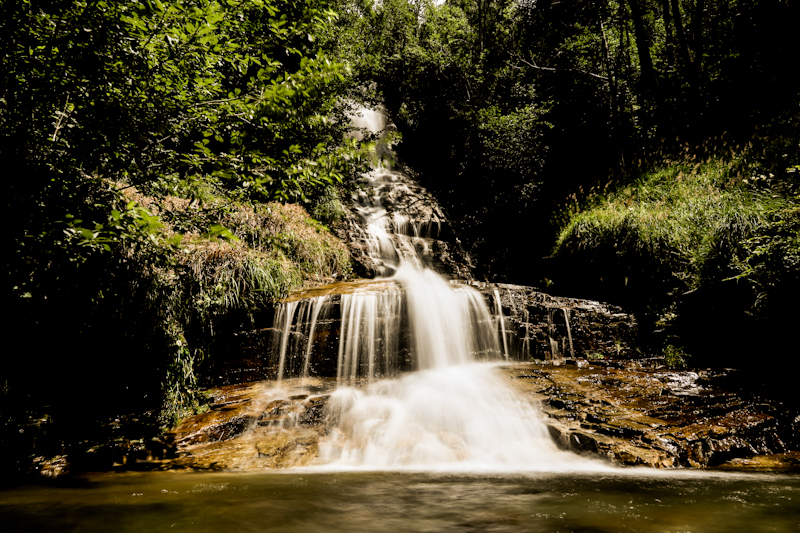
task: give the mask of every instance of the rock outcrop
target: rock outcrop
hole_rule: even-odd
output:
[[[631,363],[624,368],[589,364],[560,366],[531,364],[510,366],[505,369],[523,393],[540,404],[552,437],[564,448],[581,453],[597,454],[622,465],[643,465],[662,468],[674,467],[800,470],[800,455],[797,451],[800,418],[784,411],[781,405],[764,401],[755,401],[742,394],[718,388],[714,383],[717,373],[711,371],[693,372],[677,372],[666,369],[646,369]]]
[[[223,387],[210,391],[212,402],[206,412],[187,418],[177,427],[172,435],[174,444],[174,458],[159,462],[158,469],[195,469],[208,470],[282,468],[308,465],[317,457],[319,436],[326,431],[323,412],[329,396],[325,394],[309,394],[308,391],[321,391],[327,388],[322,380],[303,380],[302,393],[297,393],[297,380],[289,380],[279,389],[268,389],[264,382]]]
[[[638,329],[635,318],[618,307],[595,301],[552,296],[532,287],[504,284],[474,282],[453,282],[467,284],[480,291],[498,319],[498,329],[507,350],[511,358],[525,360],[536,359],[559,363],[566,358],[581,358],[598,359],[612,357],[616,359],[627,358],[637,355],[635,348]]]
[[[339,237],[349,246],[358,273],[368,279],[390,274],[399,261],[401,255],[405,261],[420,262],[419,266],[430,268],[449,278],[473,280],[473,268],[470,257],[463,249],[451,223],[437,200],[412,177],[409,169],[390,163],[394,157],[384,144],[382,165],[358,179],[358,189],[344,209],[344,220],[339,231]],[[397,256],[387,263],[386,253]]]
[[[718,387],[719,371],[673,371],[662,368],[644,368],[635,361],[607,364],[602,361],[589,364],[567,360],[565,364],[515,363],[502,367],[524,399],[539,404],[552,439],[567,450],[603,458],[620,465],[662,468],[695,468],[800,472],[800,415],[786,412],[781,405]],[[211,402],[208,411],[186,419],[173,433],[171,459],[150,462],[151,467],[162,469],[246,469],[279,468],[308,465],[317,458],[319,439],[331,429],[325,408],[335,381],[316,379],[290,379],[277,388],[271,382],[229,386],[209,391]]]
[[[560,364],[569,359],[622,359],[637,356],[635,346],[637,327],[635,318],[618,307],[594,301],[550,296],[531,287],[458,280],[450,283],[468,285],[481,292],[493,316],[501,350],[512,360],[528,361],[539,360]],[[282,332],[278,327],[239,332],[225,342],[225,354],[208,367],[201,369],[201,380],[204,385],[212,387],[252,381],[277,379],[279,348],[277,344]],[[324,316],[317,317],[313,333],[310,376],[335,377],[338,354],[342,295],[358,291],[403,291],[391,278],[338,283],[291,294],[286,302],[326,297],[329,306]],[[286,376],[297,376],[302,369],[311,330],[309,322],[312,313],[298,313],[298,317],[291,325],[287,340]],[[404,335],[400,344],[408,347],[409,341]]]

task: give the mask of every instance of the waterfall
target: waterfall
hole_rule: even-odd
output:
[[[379,277],[385,278],[381,284],[353,284],[339,296],[340,321],[336,365],[337,387],[326,405],[329,433],[319,441],[319,461],[331,468],[404,469],[514,469],[554,470],[572,468],[574,461],[586,462],[556,448],[537,409],[513,389],[507,376],[493,366],[510,357],[499,291],[494,294],[495,311],[492,315],[482,295],[470,286],[451,284],[430,268],[427,237],[441,234],[441,220],[433,215],[424,220],[396,207],[410,204],[404,195],[417,186],[407,175],[380,166],[364,177],[363,188],[354,199],[361,221],[364,241]],[[298,338],[305,339],[303,377],[308,377],[315,327],[321,309],[331,305],[330,295],[284,303],[276,317],[276,328],[281,328],[278,376],[283,378],[289,334],[294,316],[307,323],[297,327]],[[374,125],[383,123],[373,115],[366,115]]]
[[[523,360],[527,360],[532,357],[530,346],[530,318],[528,309],[523,309],[523,320],[525,331],[525,333],[522,345],[522,351],[521,355]]]
[[[565,320],[567,334],[569,345],[570,356],[573,357],[575,356],[572,337],[570,323],[570,310],[566,308],[562,308]]]
[[[503,354],[505,359],[509,359],[508,342],[507,343],[505,322],[499,290],[495,289],[493,293],[495,304],[495,314],[497,318],[503,349]]]
[[[279,353],[278,382],[282,381],[285,366],[288,343],[294,316],[299,302],[290,302],[280,307],[278,314],[276,316],[276,323],[281,324],[281,331]]]
[[[400,346],[399,337],[402,326],[402,313],[403,297],[398,287],[393,286],[383,292],[360,292],[342,296],[341,315],[337,369],[337,378],[339,382],[353,384],[359,375],[363,376],[365,367],[368,380],[372,381],[377,377],[388,377],[398,370],[399,350]]]
[[[314,335],[316,330],[317,323],[321,318],[325,320],[330,311],[330,304],[329,297],[317,297],[312,300],[311,309],[312,307],[311,318],[309,325],[309,329],[307,346],[305,352],[302,377],[306,380],[309,376],[310,363],[312,351]]]

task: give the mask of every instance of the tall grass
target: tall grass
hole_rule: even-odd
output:
[[[793,305],[790,294],[797,294],[800,285],[800,195],[784,193],[785,180],[773,180],[757,166],[746,166],[738,157],[724,157],[697,163],[690,161],[666,165],[602,194],[591,195],[579,209],[572,208],[558,236],[554,255],[569,256],[571,265],[585,265],[592,270],[591,283],[598,283],[607,298],[618,294],[638,315],[644,342],[651,349],[664,352],[667,362],[684,364],[687,356],[681,346],[687,340],[700,349],[710,349],[697,325],[689,317],[703,316],[699,307],[716,302],[725,307],[723,315],[740,324],[756,325],[765,332],[778,330],[777,324],[786,322],[785,309]]]
[[[559,233],[554,253],[560,255],[581,252],[610,253],[620,258],[635,258],[668,266],[676,279],[683,281],[675,287],[684,290],[693,289],[716,272],[731,271],[730,260],[746,240],[758,234],[771,220],[774,213],[786,205],[786,200],[737,182],[732,175],[736,171],[736,162],[716,159],[700,164],[676,164],[643,175],[632,183],[608,193],[590,198],[587,208],[572,216]]]

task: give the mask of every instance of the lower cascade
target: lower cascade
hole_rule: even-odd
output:
[[[403,192],[420,188],[402,173],[378,168],[365,177],[365,187],[374,194],[361,193],[358,211],[366,243],[378,276],[389,276],[369,283],[343,284],[316,292],[315,296],[284,302],[276,316],[277,338],[272,348],[279,353],[278,381],[290,377],[306,378],[315,373],[314,351],[319,349],[318,329],[331,312],[333,292],[339,294],[340,320],[336,358],[337,387],[326,403],[327,434],[320,439],[317,463],[341,468],[393,469],[550,470],[602,467],[556,447],[537,409],[514,390],[508,379],[493,366],[509,358],[502,314],[492,315],[481,293],[466,285],[450,283],[425,265],[427,245],[421,231],[408,231],[407,224],[384,224],[388,213],[381,201],[381,194],[391,199],[390,205],[403,204]],[[295,323],[304,330],[301,336],[290,334]],[[432,221],[415,220],[421,228]],[[393,220],[404,218],[395,212]]]
[[[545,470],[569,468],[578,457],[556,449],[534,408],[522,402],[504,380],[487,365],[470,363],[418,371],[397,379],[376,382],[363,391],[350,387],[339,388],[332,396],[329,407],[337,425],[329,436],[320,442],[320,460],[336,466],[387,469],[401,468],[493,470],[498,469],[522,469]]]
[[[520,395],[496,366],[507,358],[503,350],[498,327],[482,296],[469,286],[450,284],[434,272],[403,263],[378,291],[371,285],[342,296],[337,358],[337,387],[331,394],[325,409],[329,433],[320,439],[318,463],[337,468],[455,470],[561,470],[607,468],[556,447],[536,407]],[[295,346],[295,373],[308,378],[317,323],[329,313],[330,299],[324,295],[284,304],[276,320],[281,331],[276,348],[280,350],[279,377],[284,378],[291,350],[289,328],[295,320],[306,323],[305,345]],[[403,339],[403,328],[409,338]]]

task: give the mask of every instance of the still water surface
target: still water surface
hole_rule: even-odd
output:
[[[800,480],[799,476],[677,473],[537,474],[468,475],[379,472],[300,472],[288,473],[160,473],[88,476],[76,480],[68,486],[26,487],[0,492],[0,527],[1,531],[140,532],[365,532],[386,531],[433,532],[685,532],[800,532]]]

